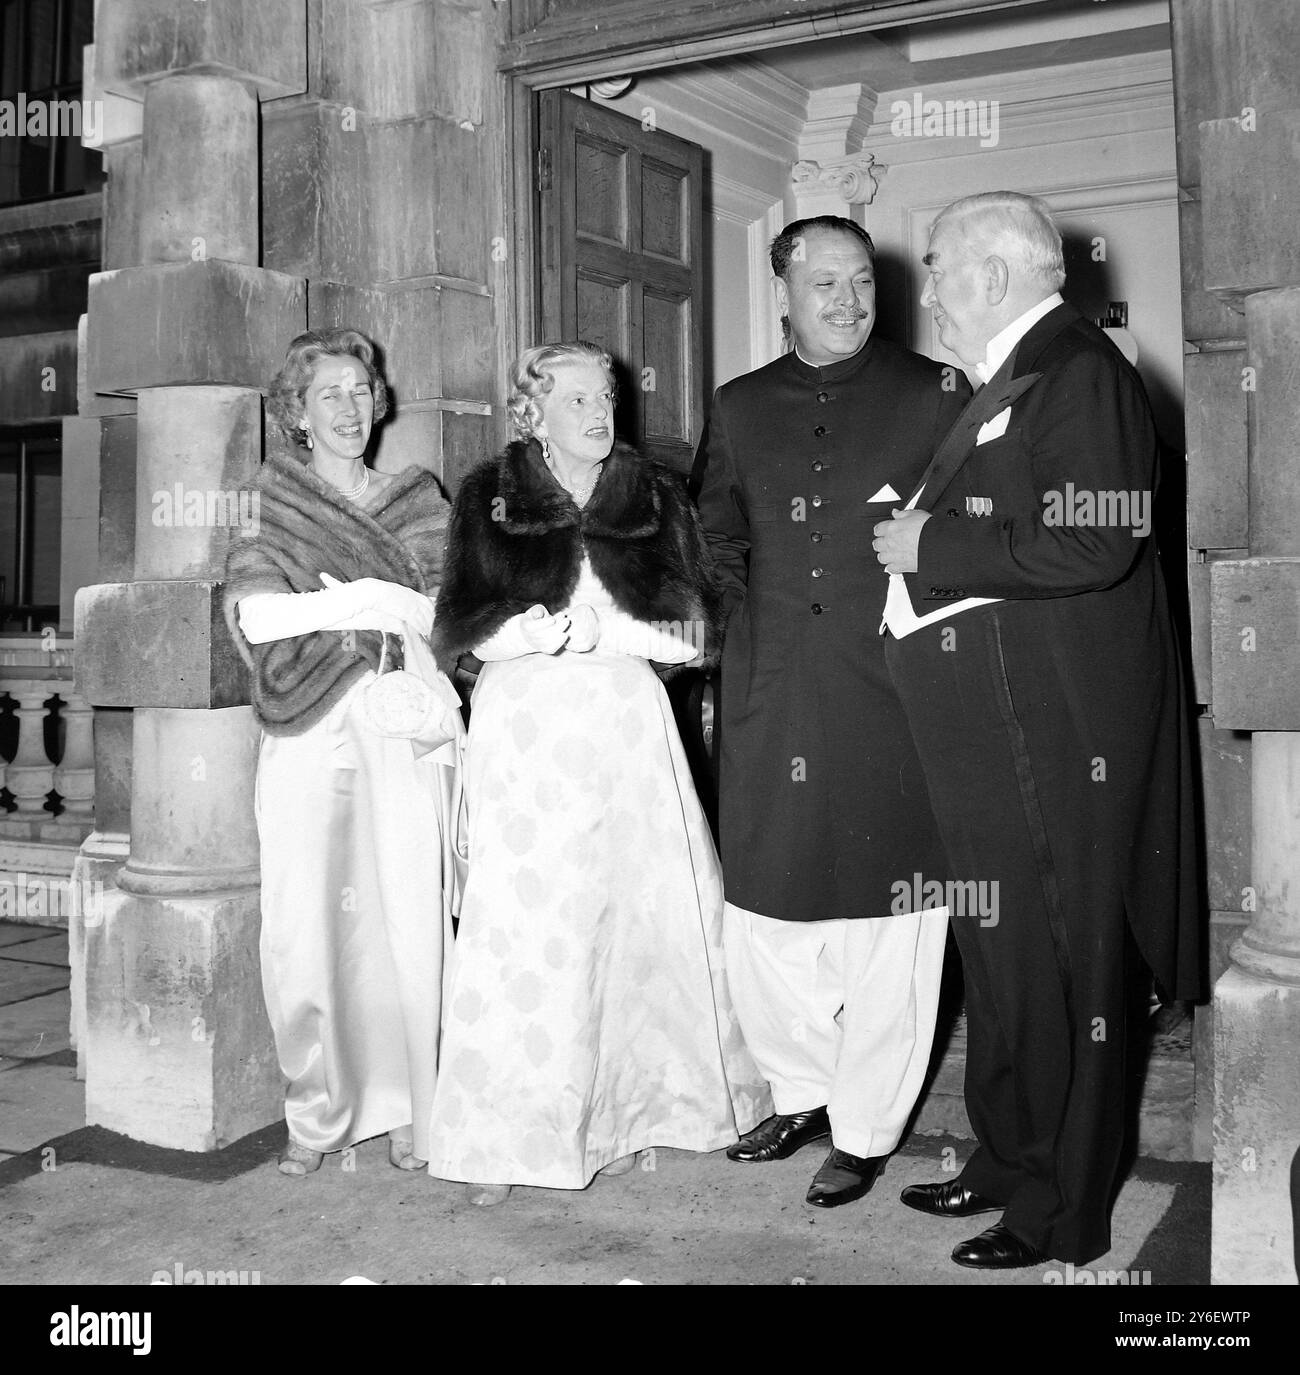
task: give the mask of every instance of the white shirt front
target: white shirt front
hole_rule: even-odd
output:
[[[921,616],[916,615],[903,575],[890,574],[881,630],[887,627],[896,638],[901,638],[928,624],[950,617],[970,609],[1002,600],[998,598],[970,597]],[[1064,301],[1058,291],[1052,294],[1024,313],[987,342],[985,360],[973,366],[983,385],[1000,369],[1022,337],[1041,319]],[[976,441],[977,446],[1004,435],[1010,416],[1010,406],[980,427]],[[909,501],[905,509],[912,510],[924,491],[922,486]]]

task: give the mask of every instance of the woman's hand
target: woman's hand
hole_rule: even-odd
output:
[[[570,616],[565,611],[552,616],[542,604],[536,604],[520,616],[520,629],[524,640],[533,653],[554,654],[564,647],[570,636]]]
[[[385,630],[399,634],[408,627],[423,637],[428,637],[433,627],[434,607],[429,597],[403,585],[376,578],[364,578],[345,583],[322,571],[320,578],[325,587],[340,595],[343,613],[336,628]]]
[[[600,621],[593,607],[587,604],[581,604],[570,608],[568,615],[570,620],[570,631],[566,648],[572,652],[585,653],[594,649],[600,638]]]

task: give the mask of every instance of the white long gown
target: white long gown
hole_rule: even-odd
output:
[[[447,847],[453,771],[430,756],[417,760],[410,740],[379,735],[363,719],[361,696],[376,675],[367,671],[321,721],[298,736],[263,735],[257,772],[256,813],[261,845],[262,895],[261,967],[264,993],[282,1070],[289,1083],[284,1111],[292,1138],[317,1151],[332,1151],[412,1123],[415,1155],[428,1157],[427,1127],[436,1076],[444,952],[451,944]]]
[[[727,986],[721,940],[721,871],[666,695],[646,656],[687,661],[694,650],[620,613],[586,562],[572,604],[591,604],[601,620],[602,640],[592,653],[530,654],[485,665],[473,695],[465,783],[469,814],[469,871],[445,1003],[441,1061],[430,1135],[430,1173],[448,1180],[584,1188],[601,1167],[645,1147],[718,1150],[772,1113],[768,1088],[744,1047]]]

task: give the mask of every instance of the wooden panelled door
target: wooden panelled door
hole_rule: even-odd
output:
[[[605,346],[615,357],[618,375],[617,428],[621,438],[680,470],[688,472],[703,419],[702,226],[703,151],[700,146],[643,125],[629,117],[559,90],[540,94],[538,173],[541,242],[538,257],[542,306],[542,341],[584,339]]]

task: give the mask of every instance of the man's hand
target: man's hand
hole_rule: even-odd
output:
[[[888,574],[917,572],[919,539],[922,526],[930,517],[930,512],[894,509],[891,519],[874,525],[872,546],[879,561]]]

